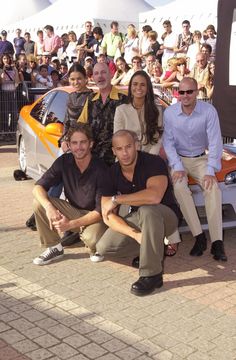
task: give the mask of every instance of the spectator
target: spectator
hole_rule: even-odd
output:
[[[39,69],[39,73],[36,76],[36,87],[41,88],[46,88],[50,89],[54,86],[53,85],[51,77],[48,72],[48,68],[47,65],[43,64],[45,65],[40,65]]]
[[[26,56],[31,55],[29,54],[34,54],[34,49],[35,45],[34,41],[31,40],[31,36],[29,32],[26,32],[24,35],[25,41],[24,45],[24,49]]]
[[[63,54],[63,57],[65,61],[66,59],[68,63],[68,67],[69,67],[73,64],[72,63],[76,61],[78,56],[77,51],[77,39],[76,35],[74,31],[70,31],[68,34],[68,39],[69,41],[67,46]]]
[[[106,63],[108,65],[111,76],[111,78],[113,77],[116,71],[116,67],[114,62],[107,59],[107,56],[104,54],[100,54],[97,58],[97,62],[100,63]]]
[[[69,84],[68,79],[68,66],[66,62],[61,62],[60,68],[59,72],[60,78],[61,83],[65,86]]]
[[[51,56],[48,52],[44,52],[42,55],[41,60],[41,64],[39,65],[46,65],[48,70],[48,74],[50,75],[52,70],[54,69],[54,67],[50,65],[51,60]]]
[[[37,57],[42,55],[44,51],[44,45],[43,32],[42,30],[38,30],[37,33],[37,38],[39,38],[35,41],[34,50],[34,56]]]
[[[152,67],[150,72],[151,80],[153,84],[157,84],[160,83],[160,79],[163,73],[163,71],[162,66],[158,60],[156,60],[155,63],[152,64]]]
[[[191,71],[189,75],[190,77],[195,79],[197,81],[198,85],[198,94],[197,98],[200,99],[204,99],[207,97],[206,94],[206,84],[208,80],[209,72],[208,74],[207,58],[205,54],[203,53],[198,53],[196,56],[196,63],[194,67]]]
[[[103,32],[101,27],[94,27],[93,32],[94,39],[90,42],[90,48],[87,48],[87,53],[89,54],[93,53],[93,57],[95,62],[97,62],[97,58],[101,53],[102,55],[102,50],[101,46],[103,38]]]
[[[60,62],[58,58],[57,57],[53,57],[51,60],[50,64],[53,68],[59,72],[60,70],[61,63]]]
[[[150,48],[150,41],[148,37],[148,34],[151,30],[152,32],[152,27],[149,25],[144,25],[142,28],[142,35],[139,44],[139,54],[141,57],[145,56],[149,53],[151,49]]]
[[[132,67],[125,75],[122,81],[122,84],[125,85],[129,85],[130,80],[134,73],[139,70],[142,70],[142,60],[140,56],[134,56],[132,59]]]
[[[46,37],[44,39],[44,50],[46,53],[47,51],[49,55],[58,57],[57,56],[57,53],[62,44],[61,45],[61,40],[59,36],[54,34],[54,30],[53,26],[49,25],[45,25],[44,29],[46,33]]]
[[[18,72],[16,68],[12,62],[12,57],[8,54],[3,54],[0,59],[0,72],[1,98],[1,108],[0,131],[12,132],[16,132],[17,118],[17,108],[16,93],[16,89],[19,83],[19,76]]]
[[[201,45],[201,41],[202,35],[200,31],[196,30],[193,34],[193,42],[188,48],[187,55],[186,53],[188,69],[191,71],[194,66],[196,62],[196,56],[199,52],[200,54]]]
[[[206,29],[207,39],[206,38],[205,42],[210,45],[212,50],[211,53],[210,57],[210,61],[214,61],[215,60],[216,50],[216,42],[217,40],[216,35],[216,31],[214,26],[212,25],[208,25]]]
[[[7,33],[4,29],[1,33],[2,39],[0,42],[0,55],[7,54],[13,56],[14,52],[14,48],[12,43],[11,42],[7,40]]]
[[[163,35],[163,43],[160,48],[162,51],[163,49],[162,64],[162,65],[164,69],[167,65],[167,61],[175,55],[175,50],[177,42],[177,36],[173,33],[172,28],[171,22],[169,20],[165,20],[163,23],[163,26],[165,30],[165,32]]]
[[[214,81],[215,63],[213,62],[209,62],[208,65],[208,79],[206,83],[206,87],[207,97],[208,99],[212,100],[213,93],[214,89]]]
[[[60,81],[60,79],[59,72],[55,69],[56,70],[52,70],[51,75],[51,80],[53,85],[52,87],[54,88],[63,86],[62,85]]]
[[[16,59],[17,59],[19,54],[23,53],[25,51],[24,48],[25,39],[22,37],[21,36],[21,29],[17,28],[19,29],[16,29],[16,36],[13,40],[14,47],[15,51]]]
[[[124,58],[127,64],[130,65],[132,64],[132,58],[137,55],[139,55],[139,37],[138,39],[136,28],[133,26],[135,25],[129,24],[127,30],[127,35],[125,40],[123,44],[124,50]]]
[[[18,59],[16,65],[19,74],[19,78],[22,83],[24,81],[31,82],[31,72],[29,68],[28,67],[27,58],[25,54],[20,54],[18,57]]]
[[[85,24],[85,32],[81,34],[78,40],[77,44],[78,60],[81,65],[84,65],[84,59],[89,55],[91,55],[91,51],[89,54],[87,51],[87,49],[92,48],[93,44],[94,37],[93,32],[93,27],[91,21],[86,21]]]
[[[115,56],[116,58],[122,55],[121,52],[123,51],[121,50],[124,39],[123,35],[119,30],[119,25],[117,21],[112,21],[110,25],[111,30],[110,32],[105,34],[102,42],[101,46],[103,49],[103,53],[107,55],[108,60],[113,61],[114,61]]]
[[[178,35],[178,38],[176,47],[175,52],[179,57],[181,57],[185,56],[188,50],[188,48],[193,42],[193,33],[190,32],[190,28],[191,26],[189,20],[184,20],[182,23],[182,29],[183,29],[182,33]]]
[[[114,85],[123,85],[123,84],[122,80],[129,70],[130,69],[128,65],[123,57],[118,57],[116,60],[116,67],[117,69],[111,81],[111,84]]]
[[[163,53],[159,52],[160,48],[160,44],[157,40],[158,35],[157,32],[152,30],[153,31],[149,31],[148,36],[148,37],[150,44],[150,54],[154,55],[157,60],[161,63],[162,59],[162,54]]]
[[[211,45],[207,43],[203,43],[201,46],[200,52],[205,54],[207,59],[207,62],[209,62],[211,58],[212,50],[212,49]]]
[[[150,53],[146,55],[145,58],[145,64],[146,66],[142,69],[149,74],[150,74],[150,71],[152,66],[156,59],[155,55],[152,53]]]

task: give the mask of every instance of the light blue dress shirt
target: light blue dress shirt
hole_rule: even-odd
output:
[[[206,175],[213,175],[221,169],[221,161],[223,146],[221,133],[218,115],[216,109],[211,104],[198,100],[193,111],[189,116],[183,113],[180,102],[177,103],[167,108],[164,113],[164,122],[163,145],[168,158],[170,167],[175,171],[184,171],[184,169],[180,156],[181,155],[188,157],[194,157],[201,154],[206,150],[208,150],[208,159]]]

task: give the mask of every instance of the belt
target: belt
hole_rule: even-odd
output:
[[[205,150],[204,152],[198,155],[192,156],[187,156],[179,154],[179,156],[187,158],[196,158],[201,157],[205,155],[206,155]]]

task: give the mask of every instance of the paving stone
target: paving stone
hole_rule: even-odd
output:
[[[96,344],[90,343],[80,348],[79,351],[89,358],[90,359],[94,359],[98,358],[103,355],[107,353],[107,351],[103,348],[100,346]]]
[[[36,325],[44,329],[49,329],[47,328],[52,327],[58,325],[59,323],[55,320],[48,317],[49,318],[46,318],[36,322],[35,325]]]
[[[87,334],[96,330],[97,328],[95,326],[85,322],[86,321],[81,321],[80,323],[75,325],[71,326],[72,329],[79,332],[79,333],[83,335],[86,334]]]
[[[53,354],[47,350],[45,349],[39,349],[35,350],[33,352],[27,353],[27,355],[30,359],[35,360],[45,360],[51,358]]]
[[[39,345],[44,348],[47,348],[55,345],[59,343],[60,341],[58,339],[47,333],[34,339],[35,342]]]
[[[110,340],[103,344],[103,347],[109,351],[112,352],[116,352],[123,349],[127,347],[127,346],[128,345],[123,342],[115,338],[111,339],[113,340]]]
[[[137,359],[142,353],[140,352],[136,349],[131,346],[130,346],[126,348],[116,352],[116,356],[117,355],[122,359],[126,360],[130,360]]]
[[[0,333],[0,338],[4,340],[9,344],[12,344],[25,339],[25,337],[17,331],[13,329],[11,330],[9,330],[2,333]]]
[[[12,345],[16,350],[23,354],[25,354],[34,350],[38,349],[38,345],[33,342],[30,340],[22,340],[24,341],[20,341]]]
[[[74,347],[75,348],[79,348],[84,345],[89,343],[90,341],[90,340],[79,334],[75,334],[63,339],[64,342]]]
[[[31,339],[31,340],[41,336],[47,333],[42,329],[39,327],[33,327],[35,328],[28,329],[24,331],[21,332],[28,338]]]
[[[113,339],[113,337],[105,332],[101,330],[97,330],[86,334],[87,338],[88,338],[92,341],[98,343],[96,344],[101,344]]]
[[[9,325],[20,331],[29,329],[35,326],[32,323],[25,319],[21,318],[18,319],[14,320],[10,322],[9,321]]]
[[[176,354],[183,358],[187,357],[189,355],[195,351],[196,350],[192,347],[183,343],[182,344],[178,344],[170,348],[170,350],[171,352]]]
[[[20,316],[21,315],[14,313],[16,312],[11,311],[10,312],[2,313],[0,316],[0,321],[6,322],[10,322],[10,321],[18,319]]]
[[[1,332],[5,332],[5,331],[10,329],[10,327],[6,324],[4,322],[0,322],[0,334]]]
[[[75,350],[75,349],[64,343],[60,344],[50,348],[50,351],[57,355],[60,359],[68,359],[77,354],[79,353]]]
[[[28,320],[33,322],[38,321],[45,318],[47,316],[41,312],[40,312],[36,310],[31,310],[33,309],[26,311],[20,314],[22,315],[22,316]]]
[[[49,328],[48,331],[49,332],[53,335],[59,338],[60,339],[62,339],[74,334],[75,332],[71,329],[61,324],[59,324],[55,326]]]

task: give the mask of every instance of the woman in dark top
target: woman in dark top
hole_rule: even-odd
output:
[[[64,140],[64,138],[72,124],[76,123],[81,113],[85,103],[88,96],[93,90],[88,89],[87,84],[87,79],[86,72],[83,66],[78,63],[74,63],[70,68],[68,72],[68,78],[70,86],[74,88],[74,92],[70,93],[68,98],[66,115],[64,123],[64,133],[62,138],[60,142],[62,149],[64,152],[68,150],[66,143]]]

